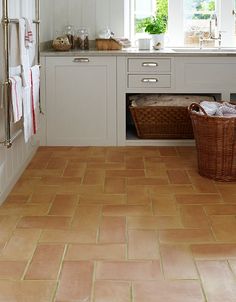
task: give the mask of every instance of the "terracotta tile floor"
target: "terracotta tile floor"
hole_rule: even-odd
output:
[[[196,153],[194,148],[157,148],[153,147],[121,148],[40,148],[37,153],[6,201],[0,208],[0,301],[7,302],[202,302],[236,302],[236,184],[217,183],[199,176],[196,170]]]

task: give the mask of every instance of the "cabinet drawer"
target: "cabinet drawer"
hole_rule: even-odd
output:
[[[171,59],[153,59],[151,58],[147,59],[144,58],[140,59],[128,59],[128,71],[131,72],[143,72],[147,73],[170,72],[171,70]]]
[[[129,75],[128,78],[128,87],[131,88],[170,88],[171,86],[171,75]]]

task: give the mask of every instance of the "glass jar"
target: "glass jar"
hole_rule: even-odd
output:
[[[76,45],[75,40],[76,42],[75,37],[74,27],[71,25],[67,25],[66,27],[65,25],[64,31],[64,35],[66,35],[67,36],[72,47],[70,48],[74,49]]]
[[[77,41],[78,49],[84,50],[88,50],[89,48],[89,40],[88,29],[86,28],[80,28],[79,30],[78,28],[77,35]]]

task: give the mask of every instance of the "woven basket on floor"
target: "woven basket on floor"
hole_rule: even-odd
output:
[[[138,137],[145,139],[193,139],[193,131],[190,117],[189,116],[187,107],[164,106],[148,107],[150,106],[134,107],[130,106],[130,109],[137,132]]]
[[[198,158],[198,167],[200,175],[219,181],[236,181],[236,118],[212,117],[208,116],[202,107],[198,104],[193,103],[189,108],[189,111],[192,122],[196,143]],[[204,115],[201,115],[195,111],[202,111]]]

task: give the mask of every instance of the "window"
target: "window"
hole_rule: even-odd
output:
[[[206,38],[208,38],[211,34],[215,33],[216,27],[218,20],[216,9],[216,0],[184,0],[183,5],[184,27],[184,44],[187,45],[195,46],[199,45],[199,39],[200,35]],[[214,40],[210,40],[207,45],[214,46],[215,42]]]
[[[132,25],[133,29],[132,36],[133,40],[136,39],[144,33],[144,28],[145,20],[150,17],[155,15],[156,9],[156,1],[158,0],[132,0],[133,16],[132,21]]]
[[[137,39],[139,36],[144,34],[145,24],[145,20],[151,16],[155,16],[158,10],[164,10],[168,17],[168,31],[167,33],[169,46],[180,46],[199,47],[199,37],[202,36],[206,38],[210,37],[211,32],[213,37],[218,37],[220,31],[222,36],[222,46],[229,47],[236,47],[236,0],[125,0],[130,2],[130,36],[133,41]],[[204,47],[213,47],[218,45],[217,41],[213,39],[209,39],[209,41],[204,42]]]

